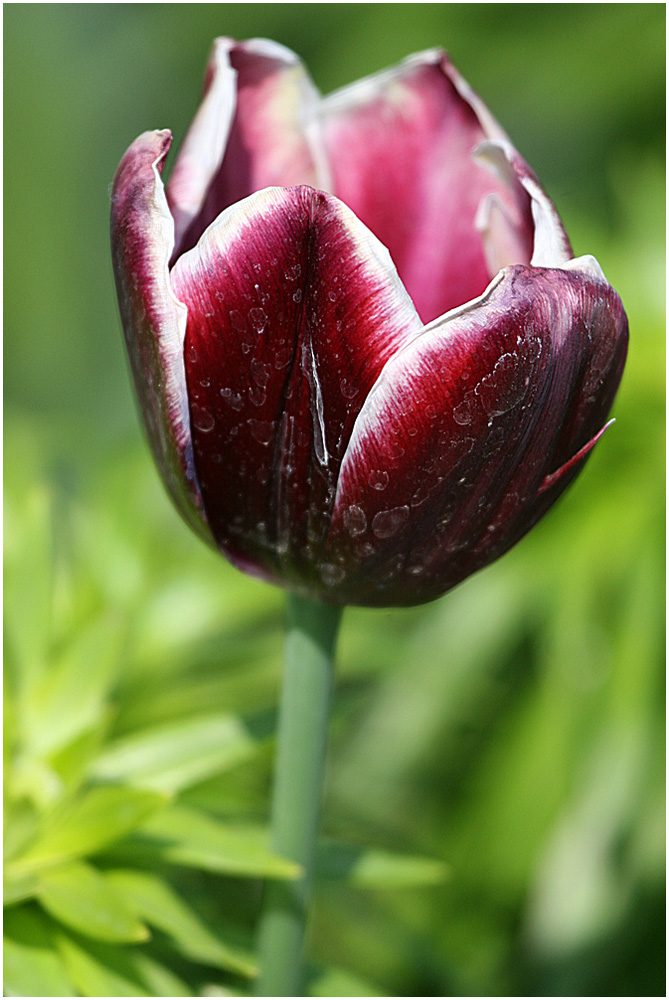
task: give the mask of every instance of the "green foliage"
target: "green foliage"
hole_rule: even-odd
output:
[[[658,995],[664,993],[663,792],[664,215],[662,5],[174,5],[9,5],[6,18],[7,78],[23,81],[7,98],[7,412],[5,448],[5,993],[26,996],[174,996],[247,994],[254,971],[253,937],[264,878],[292,878],[296,867],[267,849],[266,826],[282,636],[283,594],[238,574],[191,536],[168,504],[134,422],[107,257],[107,186],[125,146],[143,129],[167,123],[179,139],[195,107],[204,56],[215,33],[273,36],[301,52],[325,90],[429,45],[442,44],[496,112],[556,198],[577,252],[594,252],[627,306],[631,330],[630,358],[610,429],[560,506],[503,560],[431,606],[394,613],[347,610],[342,629],[316,908],[311,933],[312,995]],[[50,150],[49,169],[35,147],[38,135]],[[610,58],[624,36],[628,60]]]

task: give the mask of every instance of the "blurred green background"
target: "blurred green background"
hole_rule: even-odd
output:
[[[10,995],[243,995],[253,973],[253,933],[263,878],[290,877],[291,869],[268,852],[265,831],[281,653],[283,594],[237,573],[188,533],[161,490],[135,415],[120,332],[108,250],[109,185],[124,149],[144,129],[169,126],[179,142],[197,106],[204,64],[214,35],[272,37],[299,52],[324,93],[427,47],[443,45],[536,170],[560,210],[577,253],[593,253],[627,305],[632,345],[612,427],[569,494],[516,550],[432,606],[390,613],[349,609],[344,620],[327,784],[320,877],[311,938],[312,996],[664,995],[664,573],[665,9],[663,4],[170,4],[10,4],[5,7],[5,213],[6,833],[5,992]]]

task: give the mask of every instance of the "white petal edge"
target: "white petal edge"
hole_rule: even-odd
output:
[[[514,180],[519,181],[531,198],[532,213],[535,227],[534,246],[531,264],[538,267],[563,267],[571,258],[570,248],[559,216],[554,206],[518,153],[509,141],[498,138],[484,141],[477,146],[473,153],[474,158],[490,169],[499,177],[509,184]]]
[[[270,187],[254,193],[228,207],[212,222],[199,239],[197,245],[179,257],[175,263],[173,272],[177,273],[184,269],[190,270],[197,259],[206,256],[204,250],[223,252],[248,225],[252,225],[264,210],[281,207],[295,188]],[[388,250],[343,202],[332,195],[327,195],[331,204],[336,204],[340,221],[357,248],[363,265],[380,273],[390,286],[391,293],[398,297],[395,315],[399,317],[398,326],[417,326],[416,336],[424,329],[414,305],[399,275]]]
[[[297,70],[300,99],[298,111],[300,127],[314,162],[319,189],[331,190],[331,177],[319,124],[320,94],[303,64],[296,54],[286,47],[268,39],[260,38],[239,42],[226,36],[215,39],[211,58],[213,78],[183,142],[168,184],[169,199],[175,220],[177,245],[199,211],[211,183],[223,161],[237,105],[237,71],[231,66],[230,53],[234,48],[239,47],[251,53],[273,59]]]

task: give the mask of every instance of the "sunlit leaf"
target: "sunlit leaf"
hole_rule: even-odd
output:
[[[25,715],[26,741],[30,751],[38,755],[44,755],[62,747],[95,724],[100,724],[105,708],[105,702],[120,650],[121,636],[117,620],[103,618],[93,622],[80,633],[61,655],[58,660],[31,690],[26,698]]]
[[[144,823],[131,843],[134,850],[169,863],[195,867],[228,875],[273,878],[293,878],[299,875],[300,867],[293,862],[278,856],[270,851],[268,845],[269,836],[266,828],[256,825],[227,823],[186,807],[174,806],[157,814]]]
[[[149,936],[148,930],[137,917],[135,909],[129,906],[105,876],[88,864],[75,862],[41,874],[37,890],[37,897],[42,905],[53,917],[80,933],[104,941],[133,942],[146,940]]]
[[[116,741],[98,758],[93,769],[94,776],[104,780],[123,781],[164,792],[174,792],[227,769],[252,755],[256,747],[256,742],[242,721],[234,715],[218,714],[186,719],[175,723],[140,731]]]
[[[165,798],[157,793],[134,788],[110,786],[92,789],[70,806],[52,817],[45,818],[41,834],[23,855],[11,863],[14,875],[50,866],[85,855],[93,854],[138,827],[146,818],[165,803]]]

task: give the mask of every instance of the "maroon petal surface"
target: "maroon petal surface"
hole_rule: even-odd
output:
[[[228,206],[265,187],[305,184],[329,190],[329,178],[317,123],[318,93],[297,56],[279,44],[260,39],[237,43],[225,37],[216,40],[207,70],[204,99],[181,148],[167,188],[169,204],[176,221],[176,256],[193,247],[206,227]]]
[[[186,326],[186,309],[173,295],[169,280],[168,263],[173,248],[174,226],[167,205],[160,175],[171,141],[171,133],[166,131],[145,132],[128,149],[117,171],[112,190],[111,235],[114,270],[121,315],[137,395],[154,456],[165,483],[178,508],[190,525],[202,536],[210,540],[202,509],[202,502],[194,468],[182,344]]]
[[[432,325],[390,360],[359,414],[341,469],[331,530],[323,557],[340,567],[343,580],[339,593],[329,595],[343,603],[386,605],[419,603],[437,596],[506,551],[541,517],[581,468],[593,438],[602,427],[620,381],[626,353],[627,323],[619,298],[588,259],[580,259],[559,270],[519,266],[506,270],[481,299]]]
[[[422,329],[420,320],[397,276],[386,250],[339,200],[310,188],[266,189],[225,211],[193,250],[179,258],[171,274],[175,293],[189,307],[185,354],[196,466],[208,519],[219,546],[240,566],[289,584],[319,588],[339,568],[324,566],[319,554],[328,529],[341,460],[361,406],[388,359]]]
[[[411,58],[394,70],[384,72],[333,94],[322,102],[323,128],[335,192],[389,249],[401,278],[425,323],[481,294],[495,273],[505,265],[531,262],[534,230],[529,197],[511,170],[497,177],[486,165],[473,159],[474,149],[485,140],[506,140],[502,131],[441,52],[433,52]]]

